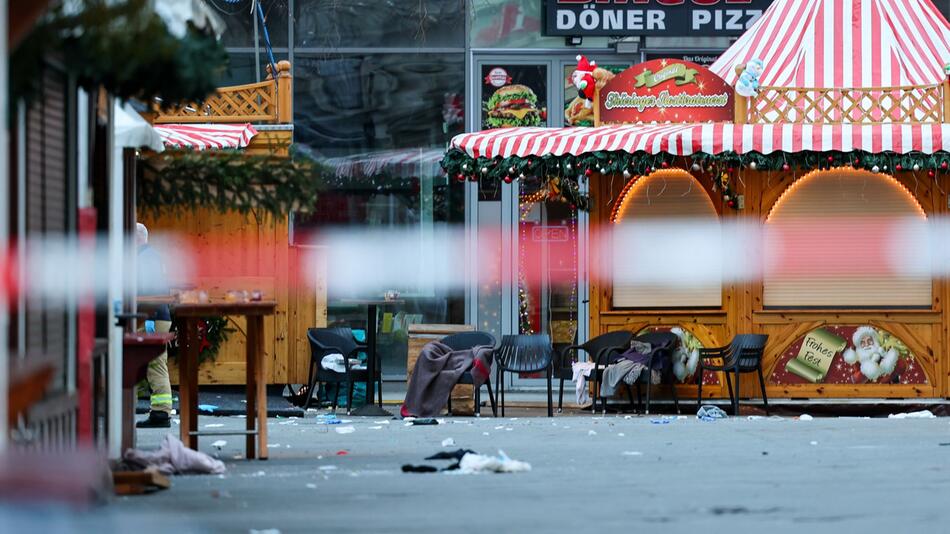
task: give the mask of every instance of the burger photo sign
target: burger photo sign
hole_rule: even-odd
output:
[[[483,128],[488,129],[498,128],[543,126],[546,122],[546,107],[531,86],[544,79],[545,73],[536,67],[525,66],[523,69],[502,68],[496,67],[489,70],[485,75],[485,86],[483,92]]]

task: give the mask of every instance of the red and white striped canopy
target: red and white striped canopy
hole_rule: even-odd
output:
[[[508,128],[461,134],[452,139],[451,147],[464,151],[471,157],[493,157],[561,155],[577,155],[599,151],[612,151],[660,153],[665,152],[675,155],[689,155],[699,151],[712,154],[733,151],[741,154],[755,152],[766,154],[778,151],[792,152],[807,151],[865,151],[873,153],[890,152],[900,153],[950,151],[950,124],[839,124],[819,125],[791,123],[779,124],[757,124],[707,123],[703,124],[638,125],[612,125],[593,128]]]
[[[242,124],[168,124],[154,125],[155,130],[160,134],[166,147],[173,148],[189,148],[198,150],[232,148],[245,148],[258,132],[250,123]]]
[[[765,69],[759,81],[764,86],[815,88],[883,87],[938,84],[945,79],[944,66],[950,62],[950,24],[939,12],[930,0],[776,0],[752,27],[709,68],[734,86],[737,78],[734,67],[757,57],[765,63]]]

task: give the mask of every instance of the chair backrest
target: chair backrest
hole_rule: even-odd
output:
[[[764,349],[769,335],[759,334],[740,334],[735,336],[730,345],[729,356],[728,361],[730,365],[738,357],[738,365],[740,369],[753,369],[758,366],[764,354]]]
[[[449,335],[440,341],[454,350],[465,350],[484,345],[495,347],[495,338],[489,333],[478,331],[471,331],[467,332],[461,332]]]
[[[672,350],[679,341],[679,338],[671,332],[647,332],[634,337],[635,340],[650,344],[653,348],[662,346]]]
[[[349,356],[351,352],[357,348],[357,344],[350,329],[345,327],[332,327],[330,328],[309,328],[307,334],[310,344],[312,357],[319,358],[334,353],[339,349],[344,356]]]
[[[504,369],[515,372],[536,372],[546,370],[552,363],[554,356],[554,351],[550,338],[547,334],[537,334],[535,335],[509,335],[503,336],[501,344],[496,353],[496,358]]]
[[[625,349],[629,347],[630,342],[634,337],[632,333],[628,331],[614,331],[597,336],[589,340],[580,347],[588,353],[588,357],[592,360],[596,359],[599,354],[604,351],[611,348]]]

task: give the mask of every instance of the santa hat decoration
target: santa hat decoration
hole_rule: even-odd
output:
[[[596,65],[596,61],[589,61],[585,56],[581,55],[577,55],[576,59],[578,63],[576,71],[592,73]]]

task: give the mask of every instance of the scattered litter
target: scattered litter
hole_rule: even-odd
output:
[[[317,487],[317,485],[313,483],[307,483],[305,486],[309,489],[316,489]]]
[[[468,454],[476,454],[475,451],[468,449],[458,449],[454,451],[441,451],[425,458],[427,460],[453,460],[460,461],[462,457]]]
[[[758,420],[766,419],[765,417],[756,415],[749,415],[748,417],[747,415],[747,420],[753,421]]]
[[[414,425],[435,425],[440,424],[438,420],[434,418],[417,418],[413,420],[412,419],[411,424]]]
[[[337,418],[335,414],[320,414],[316,416],[316,420],[317,424],[326,424],[331,425],[340,424],[343,422]]]
[[[504,425],[494,426],[494,430],[500,430],[504,429]]]
[[[631,415],[626,415],[625,414],[624,419],[631,419],[634,417]]]
[[[344,456],[349,454],[350,453],[346,450],[340,450],[335,453],[338,456]]]
[[[489,436],[491,434],[488,432],[483,432],[484,437],[485,436]]]
[[[443,468],[442,471],[451,471],[459,469],[459,463],[462,458],[468,454],[475,454],[474,451],[466,449],[458,449],[454,451],[441,451],[424,459],[427,460],[454,460],[454,462],[447,467]],[[430,465],[418,465],[406,464],[400,467],[403,473],[431,473],[441,471],[437,468]]]
[[[442,447],[447,447],[454,446],[455,442],[453,438],[446,438],[441,442]]]
[[[268,447],[269,448],[280,448],[281,446],[281,444],[280,443],[270,444],[269,442]]]
[[[668,424],[672,421],[671,420],[666,418],[659,418],[655,419],[651,419],[651,423],[654,424]]]
[[[950,442],[945,442],[947,443],[939,443],[938,446],[950,446]]]
[[[178,413],[179,412],[175,409],[172,409],[170,413],[172,415],[177,415]]]
[[[924,419],[937,418],[930,410],[923,410],[919,411],[906,413],[892,414],[888,415],[888,419],[906,419],[911,418],[918,419],[916,418]]]
[[[440,470],[434,466],[426,465],[416,465],[406,464],[401,466],[402,472],[407,473],[432,473],[437,472]]]
[[[382,426],[371,426],[367,428],[370,429],[375,430],[379,430],[383,428]]]
[[[638,451],[624,451],[621,455],[628,456],[642,456],[643,454],[642,452]]]
[[[340,426],[335,428],[336,433],[341,434],[347,434],[355,432],[355,428],[352,426]]]
[[[810,421],[814,419],[811,415],[807,414],[801,414],[798,418],[799,420],[804,421]]]
[[[374,424],[381,425],[386,425],[390,424],[390,421],[388,420],[382,420],[378,421],[374,421]]]
[[[511,427],[505,427],[505,431],[513,431],[513,428]]]
[[[336,466],[332,465],[323,465],[318,468],[319,470],[324,471],[333,471],[338,469]]]
[[[248,534],[281,534],[281,530],[274,528],[269,529],[263,529],[259,530],[255,529],[250,529]]]
[[[226,469],[224,463],[204,453],[187,448],[179,439],[168,433],[157,451],[143,451],[135,449],[130,449],[125,452],[124,459],[129,462],[145,468],[154,467],[164,474],[195,473],[204,473],[219,474],[224,473]]]
[[[219,428],[224,426],[224,424],[218,423],[212,423],[204,425],[205,428]]]
[[[676,418],[678,420],[686,420],[687,418],[687,416],[683,415],[677,415]]]
[[[212,446],[220,450],[225,446],[227,445],[227,441],[225,440],[218,440],[214,442],[213,441]]]
[[[697,412],[697,418],[704,421],[713,421],[719,419],[724,419],[728,417],[725,411],[716,406],[710,405],[702,405]]]
[[[531,470],[531,466],[529,463],[511,459],[503,451],[499,450],[497,456],[489,456],[471,453],[464,455],[459,463],[459,474],[470,474],[487,472],[502,473],[527,472]]]
[[[593,430],[589,430],[588,433],[589,436],[592,436],[597,435],[597,432]]]
[[[176,423],[176,425],[180,424],[180,419],[176,419],[178,418],[172,420],[175,425]]]
[[[818,445],[818,441],[810,441],[810,445]]]
[[[207,412],[209,413],[213,413],[218,407],[218,406],[210,404],[199,404],[198,407],[199,411]]]
[[[769,453],[766,451],[762,451],[761,454],[763,456],[767,456]]]
[[[618,433],[617,435],[620,437],[625,437],[625,434],[623,433]]]

